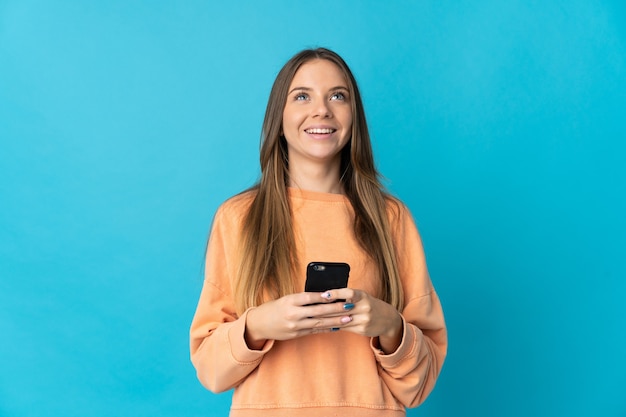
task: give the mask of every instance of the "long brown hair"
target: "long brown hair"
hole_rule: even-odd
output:
[[[386,194],[374,163],[373,154],[362,101],[354,76],[342,58],[333,51],[323,48],[302,50],[290,59],[278,73],[269,97],[262,129],[260,154],[261,178],[252,189],[256,192],[243,225],[240,269],[235,282],[234,295],[240,313],[250,307],[259,305],[268,300],[296,292],[292,275],[297,262],[293,229],[287,189],[288,179],[288,158],[286,142],[282,134],[283,113],[290,84],[299,68],[304,64],[315,59],[323,59],[334,63],[344,75],[348,86],[353,118],[351,138],[341,152],[342,185],[355,213],[354,230],[357,240],[378,267],[380,278],[380,298],[399,310],[403,309],[403,295],[387,213],[387,202],[395,200]]]

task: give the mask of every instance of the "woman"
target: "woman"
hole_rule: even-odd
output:
[[[446,355],[447,338],[442,309],[427,272],[421,240],[407,207],[384,192],[375,167],[362,103],[354,77],[340,56],[323,48],[302,51],[287,62],[277,76],[269,98],[262,132],[261,179],[255,187],[226,201],[216,212],[207,251],[205,282],[191,329],[191,357],[201,383],[214,393],[235,388],[230,416],[403,416],[406,408],[420,405],[433,388]],[[311,261],[346,262],[351,268],[348,287],[319,293],[303,292],[306,266]]]

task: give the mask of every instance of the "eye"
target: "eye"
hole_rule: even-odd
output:
[[[345,101],[346,99],[346,94],[342,92],[338,91],[333,93],[330,98],[332,100],[336,100]]]
[[[297,101],[301,101],[306,100],[308,99],[308,95],[306,93],[302,92],[299,92],[301,93],[297,93],[294,97],[294,100]]]

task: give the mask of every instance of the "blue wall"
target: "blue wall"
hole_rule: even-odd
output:
[[[296,51],[309,46],[328,46],[340,52],[352,67],[361,85],[380,167],[393,191],[411,207],[423,235],[431,273],[446,310],[450,339],[449,357],[436,389],[424,406],[408,413],[417,416],[626,416],[626,267],[626,124],[626,4],[622,1],[423,1],[259,2],[68,1],[0,0],[0,416],[226,416],[230,394],[214,395],[200,387],[188,359],[188,330],[202,282],[202,254],[213,212],[221,201],[253,183],[257,176],[257,154],[260,126],[271,82],[282,64]]]

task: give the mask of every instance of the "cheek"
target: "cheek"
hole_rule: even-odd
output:
[[[282,133],[288,143],[293,140],[297,137],[299,129],[299,122],[295,119],[293,114],[284,114],[282,124]]]
[[[353,120],[351,112],[347,114],[344,120],[344,124],[347,134],[350,135],[352,131],[353,124]]]
[[[353,111],[349,108],[345,109],[342,114],[342,121],[344,125],[348,129],[352,128],[351,127],[353,122],[352,112]]]
[[[287,111],[283,113],[283,119],[282,124],[283,130],[290,130],[297,129],[299,125],[299,118],[297,112],[291,111]]]

